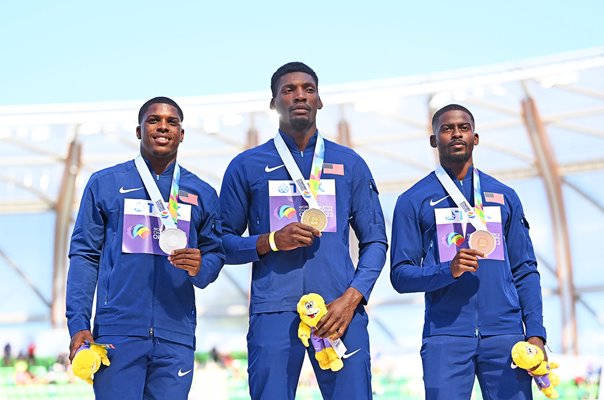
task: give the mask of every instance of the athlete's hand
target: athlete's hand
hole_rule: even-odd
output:
[[[70,363],[75,356],[77,350],[87,341],[90,343],[94,343],[94,340],[90,330],[83,330],[79,331],[72,336],[70,343],[70,352],[69,357]]]
[[[297,248],[310,246],[313,242],[315,237],[321,237],[321,232],[311,226],[297,222],[292,222],[274,233],[275,244],[279,251],[283,251],[292,250]],[[262,256],[272,251],[269,242],[269,234],[262,234],[258,239],[256,246],[257,251],[260,256]]]
[[[461,248],[452,260],[450,264],[451,273],[454,278],[460,277],[463,273],[468,272],[476,272],[478,265],[478,257],[484,257],[484,253],[473,249]]]
[[[184,249],[174,250],[168,257],[169,262],[175,267],[187,271],[189,275],[193,277],[197,275],[200,271],[201,267],[202,258],[200,250],[196,248],[186,248]]]
[[[328,312],[321,319],[317,325],[317,330],[316,334],[320,337],[324,338],[328,337],[332,340],[337,340],[343,336],[353,317],[355,309],[363,298],[362,294],[356,289],[351,287],[346,290],[343,295],[339,297],[327,305]]]
[[[311,226],[298,222],[293,222],[275,232],[275,243],[278,249],[283,251],[292,250],[297,248],[310,246],[313,242],[315,237],[321,237],[321,232]]]
[[[547,353],[545,349],[545,345],[541,337],[533,336],[527,339],[527,342],[536,346],[540,348],[542,351],[544,355],[544,361],[548,362],[548,357]]]

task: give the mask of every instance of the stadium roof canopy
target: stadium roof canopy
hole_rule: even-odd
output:
[[[320,91],[325,107],[318,113],[318,126],[326,137],[352,147],[365,158],[377,181],[388,229],[397,195],[435,168],[437,157],[428,143],[430,115],[438,108],[451,102],[463,104],[473,112],[481,142],[474,155],[477,166],[516,189],[522,199],[540,265],[550,346],[564,353],[587,352],[579,343],[588,343],[590,353],[604,354],[604,275],[599,271],[604,255],[601,239],[604,226],[604,47],[540,59],[419,76],[335,85],[321,84]],[[37,324],[41,326],[63,326],[64,291],[67,245],[82,189],[93,171],[136,157],[139,144],[135,134],[137,110],[146,99],[133,101],[0,107],[0,224],[3,233],[0,243],[0,291],[6,299],[0,306],[0,326]],[[179,162],[219,189],[224,170],[236,153],[269,139],[276,133],[277,115],[269,109],[270,92],[260,92],[176,98],[184,111],[185,140],[179,152]],[[200,346],[226,345],[244,347],[250,270],[248,266],[226,266],[216,283],[198,294]],[[371,330],[374,348],[418,350],[423,316],[422,295],[399,295],[390,287],[387,264],[370,300]]]

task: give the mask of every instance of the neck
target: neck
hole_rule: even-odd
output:
[[[296,144],[296,145],[301,152],[306,148],[310,139],[315,133],[317,129],[314,123],[309,129],[305,130],[295,130],[290,127],[280,127],[280,130],[288,136],[292,138]]]
[[[462,180],[466,175],[469,169],[473,164],[472,159],[467,160],[469,161],[456,163],[457,162],[448,162],[441,160],[441,164],[443,168],[449,169],[458,180]]]
[[[147,154],[141,153],[144,159],[148,161],[151,166],[151,168],[156,175],[161,175],[168,167],[172,163],[176,161],[176,156],[163,158],[154,157]]]

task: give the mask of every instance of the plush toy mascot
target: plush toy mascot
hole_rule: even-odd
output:
[[[557,363],[544,361],[544,356],[543,352],[539,347],[524,341],[520,341],[514,345],[511,352],[513,361],[512,368],[519,367],[526,370],[532,376],[540,391],[547,397],[551,399],[557,399],[559,395],[555,388],[560,382],[559,378],[552,370],[559,366]]]
[[[333,346],[343,346],[340,340],[333,341],[319,337],[315,334],[316,326],[323,316],[327,314],[327,309],[323,298],[319,294],[311,293],[301,297],[298,303],[297,308],[301,320],[298,331],[298,336],[305,346],[308,347],[310,338],[315,350],[315,357],[322,369],[330,369],[333,371],[338,371],[343,367],[343,363]]]
[[[102,364],[106,366],[110,366],[110,362],[107,356],[107,348],[113,348],[113,345],[98,344],[94,343],[90,344],[87,342],[78,349],[72,363],[73,374],[92,385],[93,381],[93,375],[98,371]]]

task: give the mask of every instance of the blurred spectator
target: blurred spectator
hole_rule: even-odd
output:
[[[3,365],[7,366],[11,364],[12,360],[12,354],[11,356],[12,350],[12,348],[10,343],[6,343],[4,347],[3,360]]]
[[[34,365],[35,363],[35,354],[36,346],[34,342],[33,341],[28,345],[27,354],[27,360],[29,365]]]

